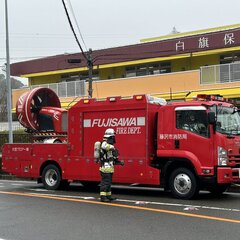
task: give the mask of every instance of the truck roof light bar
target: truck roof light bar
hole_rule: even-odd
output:
[[[88,104],[89,103],[89,99],[85,99],[83,102],[84,104]]]
[[[194,100],[198,100],[213,101],[219,101],[224,102],[229,100],[227,99],[222,96],[218,94],[214,94],[210,95],[206,94],[198,94],[197,97],[194,98]]]
[[[116,98],[114,97],[110,97],[109,100],[111,102],[116,102]]]
[[[135,95],[136,100],[142,100],[143,98],[143,96],[141,95],[137,95],[136,97]]]

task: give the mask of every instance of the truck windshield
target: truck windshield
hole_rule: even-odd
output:
[[[221,106],[215,106],[211,107],[211,111],[214,111],[216,114],[216,131],[223,134],[229,135],[240,135],[240,117],[239,113],[236,108],[227,107]]]

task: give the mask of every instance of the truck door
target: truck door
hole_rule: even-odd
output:
[[[213,142],[211,138],[210,131],[210,127],[208,123],[207,113],[207,109],[203,106],[188,106],[186,107],[177,107],[175,110],[176,130],[176,136],[174,140],[174,147],[177,151],[177,149],[186,151],[186,153],[193,154],[196,156],[201,163],[202,166],[209,167],[213,166]]]

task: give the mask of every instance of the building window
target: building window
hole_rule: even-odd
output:
[[[84,73],[80,73],[80,80],[83,80],[88,81],[89,80],[89,76],[88,72],[82,72]],[[100,80],[99,73],[99,71],[97,70],[93,70],[92,77],[93,80]]]
[[[138,65],[140,66],[136,66],[136,76],[143,76],[148,75],[148,66],[146,65]]]
[[[61,80],[59,81],[63,82],[78,81],[80,80],[80,75],[77,73],[73,74],[75,73],[71,74],[65,74],[61,75]]]
[[[135,66],[128,66],[130,67],[126,67],[126,77],[135,77],[136,75],[136,71]]]
[[[89,72],[82,72],[84,73],[79,73],[65,74],[61,75],[61,82],[65,82],[76,81],[83,80],[88,81],[89,78],[88,73]],[[93,80],[97,80],[101,79],[99,77],[99,72],[96,70],[93,71],[93,77],[92,75]]]
[[[220,55],[220,64],[225,64],[235,62],[240,62],[240,52],[236,52],[228,54]]]
[[[159,62],[161,63],[156,63],[144,65],[130,66],[126,67],[126,71],[125,76],[128,77],[132,77],[141,76],[158,74],[169,73],[171,72],[171,62]]]

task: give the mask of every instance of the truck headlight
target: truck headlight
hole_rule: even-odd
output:
[[[228,161],[227,152],[227,150],[219,146],[218,147],[218,165],[221,166],[226,166]]]

